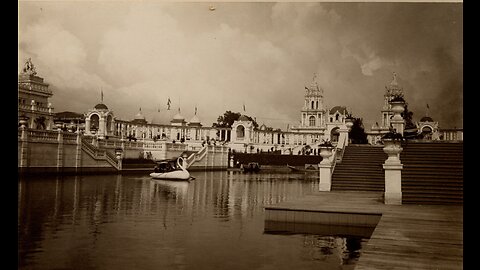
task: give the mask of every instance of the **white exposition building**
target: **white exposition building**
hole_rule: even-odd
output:
[[[269,128],[264,124],[255,129],[253,123],[247,115],[241,115],[239,119],[233,123],[232,128],[212,127],[204,126],[197,114],[197,107],[194,115],[188,120],[182,115],[179,106],[176,110],[170,109],[170,102],[166,109],[158,110],[149,122],[143,114],[141,108],[132,120],[117,119],[113,111],[103,102],[103,92],[101,102],[83,114],[68,112],[53,113],[53,107],[47,100],[54,94],[49,89],[43,78],[37,76],[35,68],[29,58],[18,78],[19,106],[19,119],[27,120],[27,127],[31,129],[41,129],[50,130],[62,124],[66,131],[74,132],[78,129],[86,135],[95,136],[101,139],[124,139],[150,141],[164,140],[174,142],[184,143],[194,146],[211,143],[228,145],[232,149],[243,152],[255,152],[279,151],[288,154],[297,154],[306,149],[315,149],[324,140],[330,140],[335,144],[343,136],[348,136],[348,129],[346,125],[346,119],[349,114],[345,106],[335,106],[331,108],[327,108],[324,103],[324,90],[318,85],[315,75],[309,86],[305,86],[304,101],[300,109],[300,120],[298,126],[290,126],[286,131]],[[398,84],[395,74],[392,82],[386,86],[381,124],[374,125],[368,133],[369,143],[376,144],[388,130],[390,118],[393,114],[389,102],[393,95],[404,91]],[[424,139],[463,140],[463,129],[440,130],[437,122],[427,115],[416,123],[419,133],[425,134]]]

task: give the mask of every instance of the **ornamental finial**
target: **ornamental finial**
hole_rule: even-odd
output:
[[[397,76],[396,72],[393,72],[393,79],[391,83],[391,85],[398,85],[397,78]]]
[[[32,58],[28,58],[24,65],[23,72],[25,74],[32,75],[36,75],[37,73],[35,67],[32,62],[31,59]]]

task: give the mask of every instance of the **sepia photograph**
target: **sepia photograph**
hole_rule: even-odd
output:
[[[350,1],[274,1],[268,2],[224,1],[48,1],[18,0],[18,164],[17,205],[18,269],[253,269],[265,270],[318,269],[464,269],[463,113],[463,1]]]

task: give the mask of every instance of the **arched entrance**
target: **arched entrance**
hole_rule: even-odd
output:
[[[236,132],[236,136],[238,140],[243,140],[245,136],[245,130],[244,126],[240,125],[238,127],[237,125]]]
[[[330,138],[331,136],[331,141],[334,142],[338,142],[339,136],[340,135],[339,131],[339,127],[336,127],[331,130]]]
[[[94,132],[98,131],[99,127],[99,116],[96,114],[92,114],[90,117],[90,129],[93,133]]]
[[[431,140],[432,138],[433,131],[431,127],[427,126],[424,126],[421,131],[421,136],[422,138],[427,140]]]
[[[110,115],[107,116],[106,129],[106,135],[108,135],[113,133],[113,120],[112,122],[113,117]]]

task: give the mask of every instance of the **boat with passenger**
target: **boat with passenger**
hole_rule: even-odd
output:
[[[193,178],[187,170],[186,167],[185,160],[181,157],[177,157],[179,158],[174,159],[158,161],[154,168],[154,172],[149,175],[154,179],[178,180],[179,181],[189,180]]]
[[[241,171],[246,172],[259,172],[260,170],[260,164],[256,162],[250,162],[247,164],[241,164],[241,168],[240,166]]]

